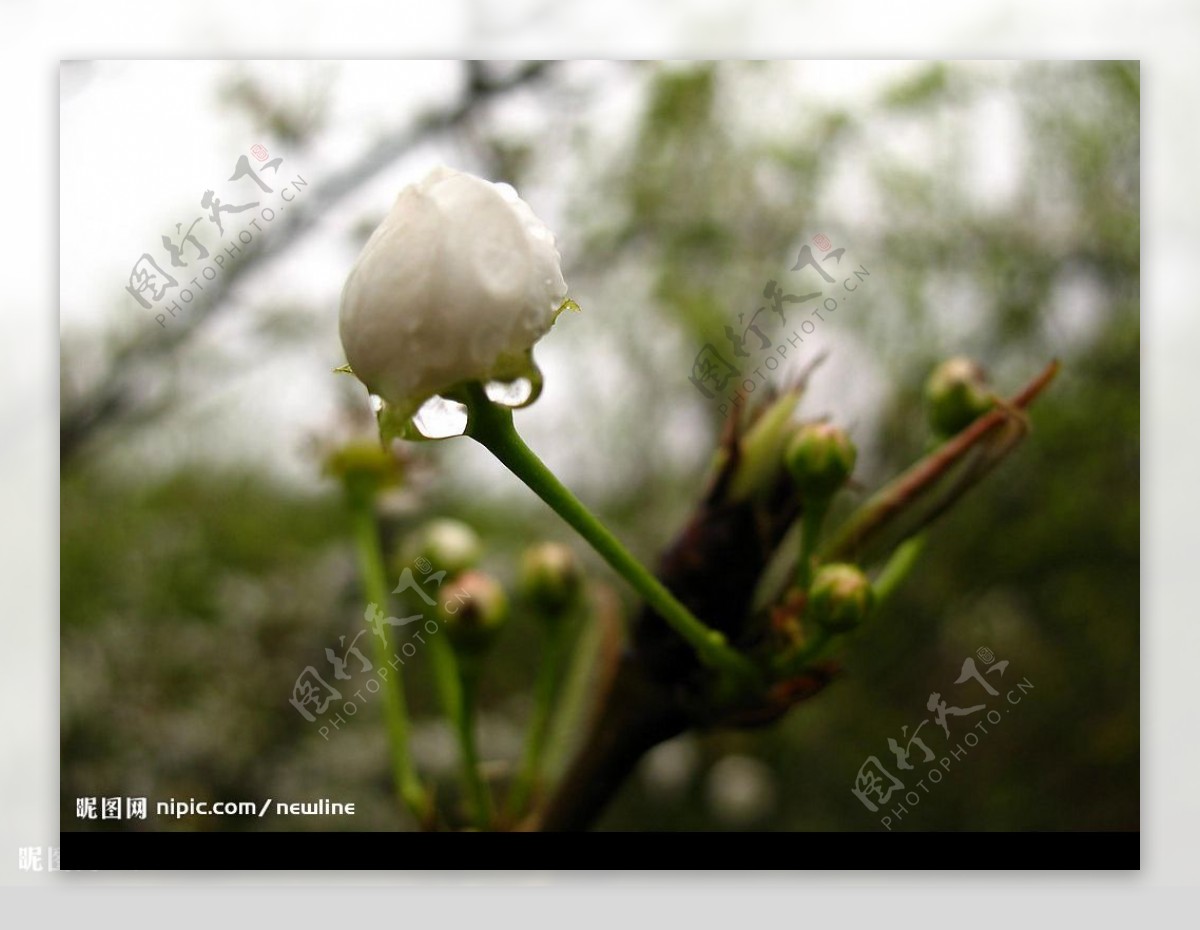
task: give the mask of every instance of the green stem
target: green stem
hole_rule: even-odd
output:
[[[475,736],[475,713],[479,670],[473,657],[460,657],[458,662],[460,693],[455,721],[460,748],[463,781],[466,788],[473,819],[478,829],[487,831],[492,826],[492,809],[490,795],[481,773]]]
[[[437,637],[431,640],[431,662],[440,702],[447,717],[452,723],[458,745],[462,782],[468,798],[472,818],[480,829],[489,829],[491,821],[490,798],[480,773],[474,726],[475,702],[475,681],[479,672],[473,666],[473,659],[457,657],[448,639]]]
[[[508,799],[508,816],[515,821],[522,814],[537,782],[554,704],[554,699],[570,631],[566,616],[547,618],[544,646],[535,684],[535,704],[526,739],[521,765]]]
[[[469,410],[468,434],[487,449],[585,539],[696,652],[702,662],[757,687],[761,685],[761,672],[751,661],[729,646],[723,634],[710,628],[697,618],[667,590],[549,470],[527,446],[516,431],[512,421],[512,410],[490,402],[481,384],[475,382],[464,386],[463,391]]]
[[[806,502],[802,517],[802,530],[801,547],[797,574],[798,586],[806,592],[811,584],[814,557],[822,526],[830,505],[830,498]]]
[[[430,639],[431,663],[440,704],[448,720],[458,720],[462,696],[457,664],[452,646],[444,635],[436,635]]]
[[[873,583],[876,609],[885,602],[906,579],[916,564],[925,546],[926,538],[922,533],[907,540],[897,547]]]
[[[428,796],[419,779],[410,752],[407,712],[400,667],[394,667],[384,681],[382,689],[384,718],[389,740],[391,765],[398,797],[413,813],[422,824],[426,822],[431,810]],[[366,597],[380,609],[385,609],[389,599],[383,559],[372,504],[365,500],[351,505],[355,537]],[[374,648],[376,664],[379,668],[387,667],[393,657],[390,638],[383,643],[374,634],[371,638]],[[390,632],[390,628],[383,630],[386,637]]]
[[[573,748],[578,736],[585,726],[587,714],[597,676],[597,670],[605,636],[605,623],[600,615],[589,616],[570,645],[567,667],[555,706],[548,741],[542,764],[542,771],[554,775],[565,767],[568,752]]]

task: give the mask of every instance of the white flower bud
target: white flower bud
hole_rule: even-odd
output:
[[[550,329],[567,292],[553,235],[509,186],[496,184],[441,166],[419,183],[402,189],[387,217],[370,237],[344,285],[340,311],[340,335],[348,363],[358,379],[390,406],[392,416],[407,419],[428,399],[470,381],[509,382],[526,376],[534,386],[529,403],[540,381],[531,353],[533,344]]]

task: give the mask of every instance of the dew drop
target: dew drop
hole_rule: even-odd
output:
[[[520,377],[510,382],[492,381],[485,384],[485,390],[489,399],[496,403],[510,407],[519,407],[529,402],[533,392],[533,385],[530,379],[525,377]]]
[[[462,404],[435,395],[425,402],[412,418],[412,426],[426,439],[442,439],[463,435],[467,426],[467,408]]]
[[[377,414],[382,411],[384,404],[383,398],[378,395],[370,394],[369,399],[372,411]]]

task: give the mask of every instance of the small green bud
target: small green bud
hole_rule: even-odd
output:
[[[854,468],[857,453],[856,448],[843,430],[829,424],[815,423],[802,426],[790,440],[785,451],[785,462],[800,491],[811,498],[818,499],[829,498],[844,485]]]
[[[520,576],[521,593],[547,617],[558,616],[575,601],[582,587],[582,572],[573,552],[569,547],[558,543],[546,542],[528,548],[522,556]]]
[[[502,587],[494,578],[480,571],[470,570],[443,584],[438,595],[438,614],[456,650],[465,655],[482,655],[489,650],[497,634],[507,619],[508,611],[508,600]]]
[[[414,558],[423,557],[430,563],[435,571],[446,571],[448,575],[454,576],[476,567],[482,554],[482,543],[477,533],[469,525],[457,520],[443,518],[434,520],[424,525],[418,533]]]
[[[854,565],[843,563],[831,563],[817,570],[810,590],[807,608],[809,615],[819,626],[832,633],[843,633],[852,630],[864,620],[873,605],[874,596],[870,582],[863,572]]]
[[[943,362],[934,369],[926,384],[925,393],[929,408],[929,419],[934,431],[943,436],[950,436],[959,432],[992,407],[994,403],[984,370],[973,360],[963,357],[955,357]]]

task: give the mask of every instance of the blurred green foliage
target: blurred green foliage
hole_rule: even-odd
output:
[[[610,80],[634,83],[641,103],[625,139],[552,93],[538,98],[541,133],[566,126],[568,142],[539,151],[518,131],[506,132],[502,107],[471,140],[519,186],[561,160],[572,165],[563,251],[576,264],[566,275],[587,314],[557,338],[589,387],[621,359],[621,388],[578,393],[588,411],[542,420],[550,434],[590,430],[587,450],[566,439],[557,456],[608,477],[587,495],[635,550],[647,555],[667,541],[698,491],[721,417],[686,382],[693,356],[789,266],[799,244],[825,231],[872,271],[867,302],[833,324],[887,388],[857,479],[870,488],[920,455],[929,440],[920,391],[930,367],[952,353],[981,360],[1003,394],[1059,356],[1064,373],[1032,411],[1032,434],[1011,460],[936,526],[915,575],[850,644],[841,681],[763,731],[692,735],[655,752],[600,823],[610,829],[880,830],[849,790],[868,755],[890,762],[887,740],[920,723],[931,691],[950,698],[963,659],[985,646],[1010,663],[1003,684],[1027,678],[1035,687],[896,827],[926,830],[1086,830],[1139,828],[1139,74],[1135,63],[985,65],[922,65],[865,100],[820,104],[801,93],[804,64],[637,65]],[[265,469],[135,468],[85,454],[64,470],[62,489],[62,818],[74,826],[74,797],[110,795],[222,799],[357,800],[360,816],[344,822],[183,820],[185,829],[388,829],[411,825],[392,801],[378,706],[369,705],[327,742],[286,703],[296,676],[359,624],[363,603],[338,493],[302,490]],[[393,551],[428,516],[468,519],[484,537],[487,567],[511,582],[520,550],[535,538],[570,538],[513,487],[478,495],[456,470],[454,442],[414,452],[425,469],[385,527]],[[483,755],[516,759],[539,645],[536,631],[516,621],[506,630],[484,686]],[[410,678],[419,760],[451,797],[454,749],[419,661]],[[1001,180],[976,170],[980,146],[1000,146]],[[945,740],[930,724],[921,733],[942,756]],[[838,201],[855,189],[859,206]]]

